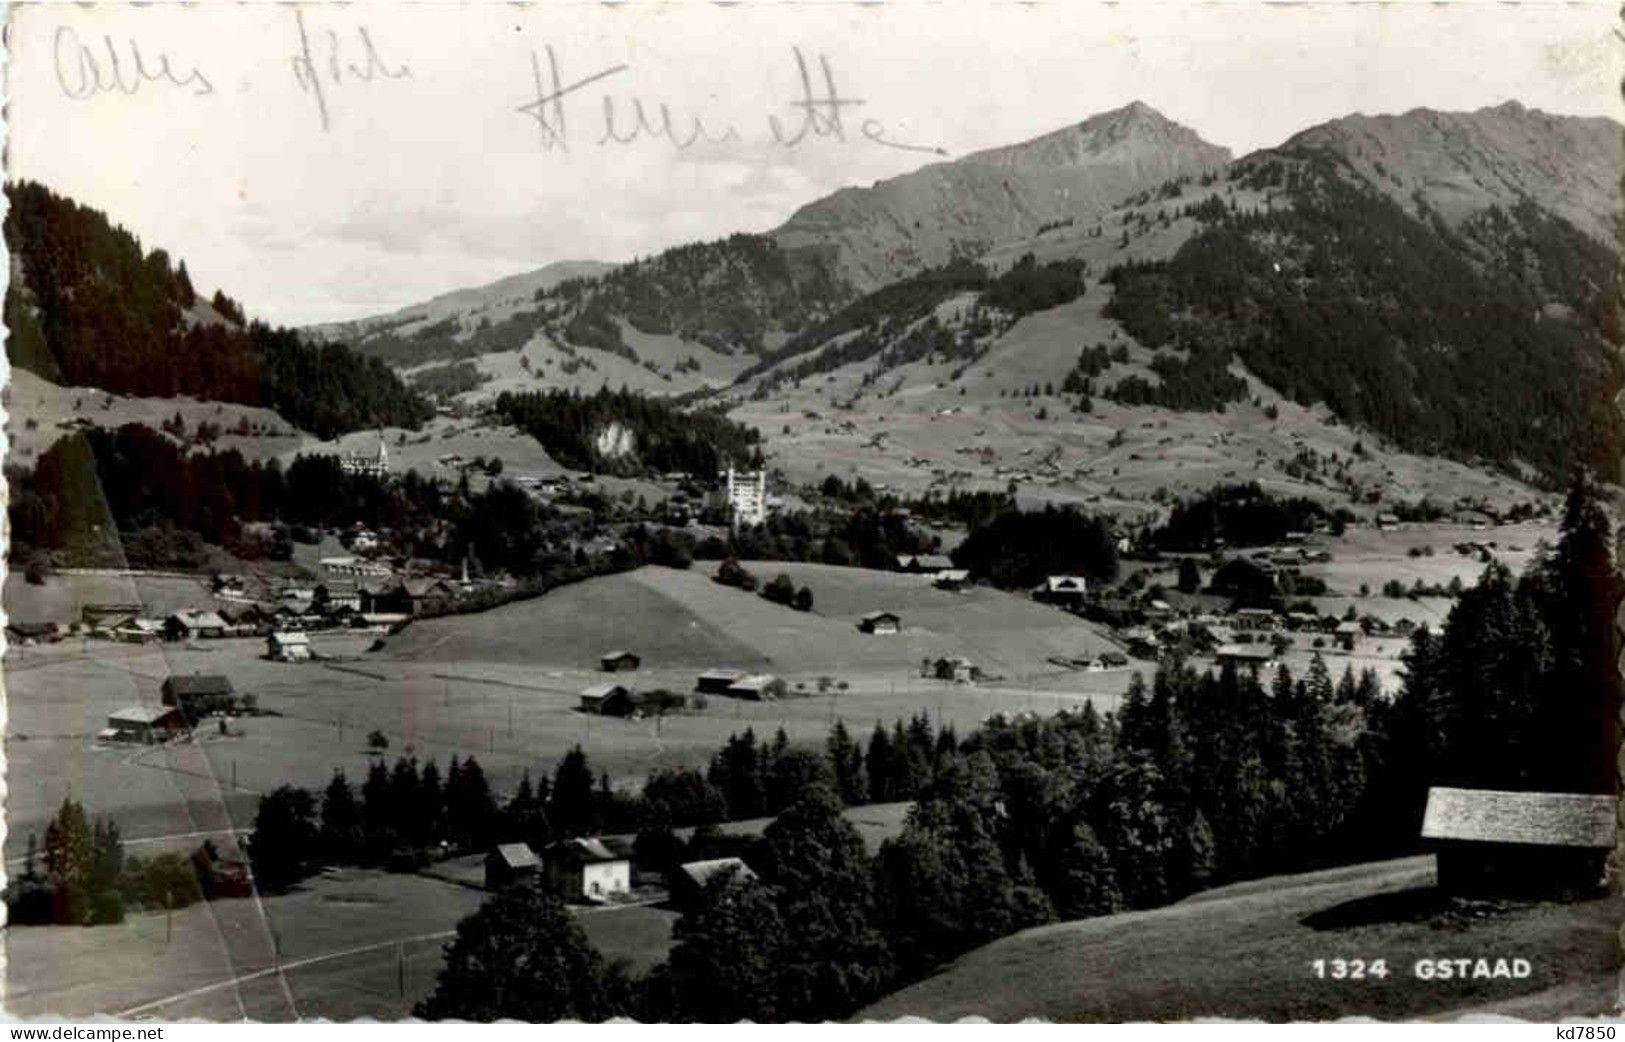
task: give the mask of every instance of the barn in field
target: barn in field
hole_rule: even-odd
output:
[[[107,728],[98,736],[108,740],[145,743],[149,744],[159,742],[184,729],[184,723],[179,712],[173,707],[137,706],[125,707],[109,715]]]
[[[873,611],[864,615],[859,623],[859,630],[868,634],[898,634],[901,629],[900,616],[894,612],[886,611]]]
[[[636,691],[626,685],[612,682],[593,685],[583,690],[580,695],[580,707],[582,711],[607,716],[630,717],[638,711],[641,703]]]
[[[756,674],[743,677],[728,687],[725,693],[734,697],[756,701],[772,700],[775,696],[775,688],[778,684],[777,678],[769,674]]]
[[[1478,897],[1553,898],[1590,896],[1603,889],[1606,859],[1616,842],[1618,798],[1614,795],[1530,792],[1434,787],[1429,790],[1421,835],[1437,856],[1439,888],[1450,894]]]
[[[174,613],[167,617],[164,624],[164,634],[170,640],[208,639],[223,637],[229,624],[215,611],[204,611],[182,610]]]
[[[706,671],[699,676],[696,683],[696,691],[706,694],[726,694],[731,686],[747,677],[744,671],[725,668],[714,668]]]
[[[629,651],[617,649],[606,653],[600,658],[600,669],[605,672],[635,671],[640,668],[641,660],[638,655]]]
[[[161,687],[161,700],[164,705],[175,707],[191,720],[217,712],[229,712],[240,708],[240,701],[229,678],[222,675],[192,675],[172,675],[164,681]]]
[[[538,875],[541,869],[541,861],[530,847],[522,842],[500,844],[492,849],[486,856],[484,864],[485,889],[494,891],[502,889]]]

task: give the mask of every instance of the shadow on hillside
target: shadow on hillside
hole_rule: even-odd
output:
[[[1301,924],[1317,931],[1332,931],[1384,924],[1427,922],[1435,929],[1458,930],[1467,928],[1474,921],[1500,917],[1513,910],[1513,906],[1502,901],[1475,900],[1449,896],[1434,885],[1383,893],[1347,901],[1313,913],[1300,920]]]

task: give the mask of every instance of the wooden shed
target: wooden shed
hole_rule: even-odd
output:
[[[1437,856],[1439,887],[1452,894],[1482,897],[1573,897],[1597,893],[1603,885],[1605,861],[1616,842],[1618,797],[1612,795],[1507,791],[1444,787],[1430,788],[1420,835]]]

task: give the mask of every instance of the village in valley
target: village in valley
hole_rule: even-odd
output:
[[[62,111],[59,137],[27,130],[8,170],[6,708],[5,1013],[36,1019],[772,1022],[920,1018],[1088,1021],[1571,1018],[1617,1013],[1621,895],[1617,822],[1624,364],[1617,339],[1620,122],[1526,106],[1513,87],[1403,91],[1375,117],[1298,100],[1246,130],[1223,105],[1175,91],[1190,126],[1141,101],[1077,102],[1037,127],[1002,110],[960,150],[841,134],[835,60],[796,39],[809,139],[753,167],[721,139],[657,162],[639,137],[537,157],[532,132],[563,134],[535,104],[520,145],[435,143],[422,153],[414,90],[457,106],[490,88],[404,76],[301,95],[298,122],[246,86],[220,105],[264,104],[265,137],[296,166],[275,176],[208,148],[231,192],[89,177],[58,142],[92,139],[99,95]],[[427,6],[391,18],[392,55],[475,25],[531,46],[507,14]],[[1090,67],[1062,34],[1009,49],[1070,86]],[[933,108],[951,112],[960,53],[921,38]],[[8,87],[45,112],[65,87],[25,65]],[[207,16],[247,40],[287,12],[220,8]],[[338,147],[411,111],[411,134]],[[1500,955],[1480,972],[1438,977],[1438,960]],[[247,304],[214,286],[276,272]],[[38,47],[52,29],[26,10],[11,28]],[[1506,9],[1532,31],[1576,11]],[[895,152],[860,178],[854,147]],[[1324,964],[1361,956],[1360,988]],[[811,97],[814,54],[831,97]]]

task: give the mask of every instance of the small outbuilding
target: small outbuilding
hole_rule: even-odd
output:
[[[630,717],[636,713],[640,705],[637,693],[629,686],[617,683],[605,683],[590,686],[580,693],[580,708],[586,712],[607,716]]]
[[[714,668],[706,671],[699,676],[696,683],[696,690],[701,693],[712,694],[726,694],[732,685],[746,678],[747,674],[741,670],[722,668]]]
[[[768,674],[756,674],[742,677],[726,689],[726,694],[742,699],[758,701],[771,700],[774,696],[774,690],[779,681],[775,676]]]
[[[161,687],[162,704],[179,709],[187,718],[194,719],[216,712],[226,712],[239,708],[239,700],[230,679],[222,675],[193,675],[172,675],[164,681]]]
[[[486,855],[484,863],[485,889],[493,891],[500,890],[530,878],[536,877],[541,871],[541,862],[533,850],[524,842],[498,844]]]
[[[1235,643],[1221,645],[1215,649],[1215,658],[1221,667],[1228,664],[1240,668],[1267,668],[1274,664],[1275,658],[1273,650],[1268,644]]]
[[[602,671],[609,672],[634,671],[640,668],[641,660],[638,655],[629,651],[617,649],[606,653],[600,658],[600,667]]]
[[[172,640],[221,638],[226,634],[228,623],[215,611],[205,611],[183,610],[174,613],[167,617],[164,624],[165,637]]]
[[[860,631],[870,634],[898,634],[901,629],[900,616],[894,612],[886,611],[873,611],[864,615],[859,622]]]
[[[673,905],[680,909],[691,907],[709,883],[719,876],[727,874],[732,876],[734,882],[742,883],[754,880],[758,877],[740,857],[726,857],[683,863],[672,870],[668,877],[668,888]]]
[[[121,642],[140,644],[153,643],[162,639],[164,627],[162,621],[152,618],[135,616],[122,621],[112,629],[113,638]]]
[[[1436,854],[1440,889],[1461,896],[1538,898],[1584,896],[1599,892],[1603,885],[1606,858],[1616,843],[1618,798],[1612,795],[1505,791],[1443,787],[1430,788],[1420,835]]]
[[[172,707],[162,706],[158,707],[137,705],[124,708],[109,715],[107,729],[102,735],[111,740],[150,744],[162,741],[185,727],[179,711]]]

